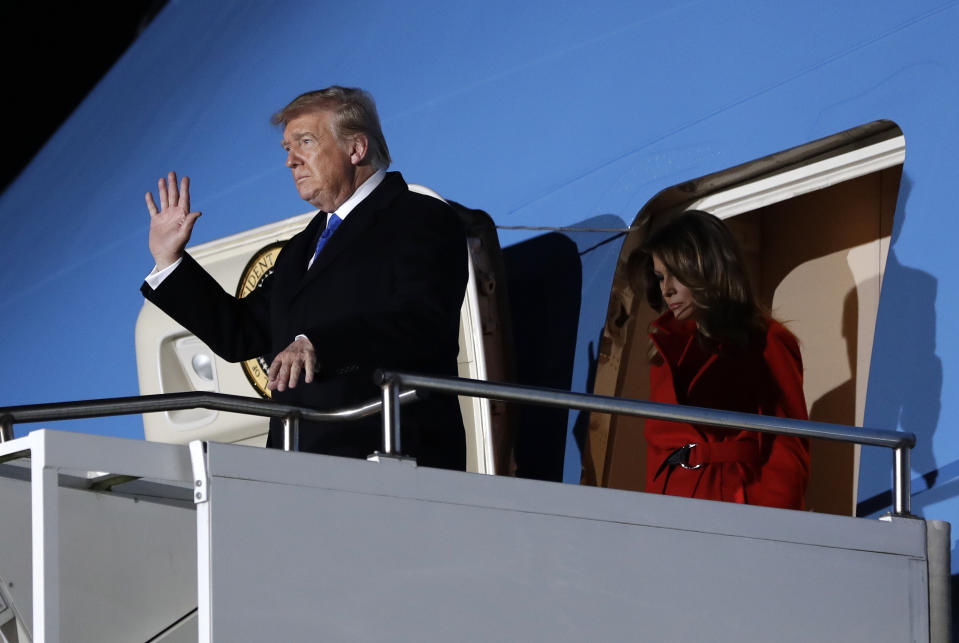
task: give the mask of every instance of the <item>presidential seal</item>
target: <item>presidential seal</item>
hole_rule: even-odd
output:
[[[237,298],[244,297],[259,288],[274,269],[274,263],[285,242],[277,241],[264,246],[253,255],[241,274],[236,293]],[[267,355],[242,361],[241,365],[243,372],[256,391],[264,398],[271,398],[271,391],[267,388],[269,363]]]

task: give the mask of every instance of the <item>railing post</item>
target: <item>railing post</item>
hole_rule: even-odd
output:
[[[894,515],[907,516],[911,515],[911,476],[910,449],[906,446],[900,446],[894,449]]]
[[[9,415],[0,416],[0,444],[14,439],[13,424],[13,419]]]
[[[397,455],[401,454],[399,398],[399,386],[393,378],[389,378],[381,385],[382,395],[383,439],[383,453],[387,455]]]
[[[299,415],[292,414],[283,418],[283,451],[299,451]]]

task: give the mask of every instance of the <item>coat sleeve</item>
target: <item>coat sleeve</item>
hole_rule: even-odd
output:
[[[804,498],[809,478],[809,445],[807,439],[788,436],[764,435],[761,441],[763,460],[759,482],[749,503],[755,504],[800,509],[804,507]],[[772,321],[764,354],[774,386],[771,396],[773,400],[770,411],[777,416],[804,420],[808,419],[803,389],[803,365],[798,343],[795,337],[778,323]]]
[[[228,361],[234,362],[264,355],[270,352],[269,316],[269,299],[272,281],[272,276],[266,278],[261,286],[244,298],[237,298],[229,294],[188,254],[184,254],[182,263],[154,290],[145,282],[141,288],[142,295],[203,341],[218,355]]]

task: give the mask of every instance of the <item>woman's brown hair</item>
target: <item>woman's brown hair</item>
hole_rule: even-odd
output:
[[[701,335],[711,344],[734,343],[744,347],[758,333],[766,330],[767,317],[754,297],[739,247],[728,228],[716,217],[704,211],[688,210],[672,217],[664,224],[653,229],[640,248],[640,256],[646,299],[652,308],[661,312],[666,308],[658,281],[654,273],[652,256],[655,254],[670,272],[691,291],[696,308],[695,319]]]

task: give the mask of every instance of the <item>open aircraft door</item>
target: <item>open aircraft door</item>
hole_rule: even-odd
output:
[[[905,156],[905,137],[897,124],[883,119],[663,190],[641,209],[622,248],[614,280],[597,369],[595,393],[648,399],[648,326],[657,314],[641,299],[642,285],[630,283],[630,258],[642,241],[644,234],[674,213],[690,209],[707,210],[725,221],[739,242],[760,303],[797,335],[803,352],[805,394],[811,420],[862,426],[881,282],[885,268]],[[641,491],[644,485],[646,464],[643,419],[592,415],[582,481],[588,484]],[[811,511],[855,516],[859,470],[859,448],[843,442],[811,441],[811,478],[806,500]]]

